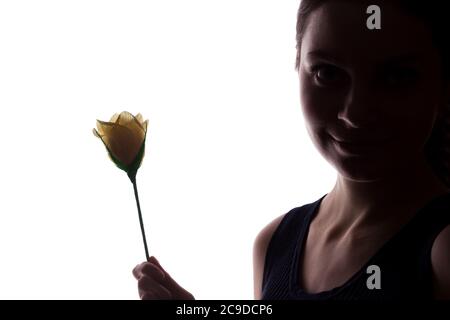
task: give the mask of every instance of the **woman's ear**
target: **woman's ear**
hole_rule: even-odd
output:
[[[450,80],[447,85],[446,92],[446,94],[444,106],[444,114],[446,117],[445,121],[450,124]]]
[[[444,87],[444,90],[441,104],[439,108],[438,118],[444,118],[443,120],[450,124],[450,81],[449,79]]]
[[[445,100],[447,103],[447,105],[450,104],[450,79],[446,82],[445,93]]]
[[[446,90],[447,94],[446,97],[447,107],[448,105],[450,109],[450,81],[448,81]]]

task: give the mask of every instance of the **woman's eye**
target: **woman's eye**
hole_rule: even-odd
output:
[[[392,86],[403,85],[411,83],[417,78],[417,72],[412,69],[400,68],[398,69],[394,69],[387,72],[385,79],[387,84]]]
[[[312,72],[316,81],[323,85],[330,85],[336,83],[340,78],[342,76],[339,69],[333,66],[329,65],[319,65],[312,68]]]

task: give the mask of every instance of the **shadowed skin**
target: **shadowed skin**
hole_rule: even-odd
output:
[[[376,1],[382,12],[382,30],[370,30],[366,28],[366,8],[373,2],[363,1],[329,1],[310,15],[301,45],[299,74],[301,103],[308,133],[320,153],[338,171],[337,179],[334,187],[323,200],[317,215],[311,224],[304,255],[301,261],[303,286],[307,291],[316,292],[330,289],[343,283],[353,274],[428,201],[450,191],[435,175],[425,159],[424,147],[441,112],[450,100],[449,84],[442,78],[442,65],[438,51],[431,42],[431,32],[419,19],[405,14],[403,10],[392,5],[387,1]],[[325,265],[319,261],[329,261]]]

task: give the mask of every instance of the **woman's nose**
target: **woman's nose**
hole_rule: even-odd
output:
[[[379,107],[377,110],[377,98],[369,86],[360,82],[361,83],[354,82],[349,88],[343,100],[343,103],[340,107],[338,113],[338,119],[344,122],[347,127],[354,128],[375,128],[379,122],[381,114]]]

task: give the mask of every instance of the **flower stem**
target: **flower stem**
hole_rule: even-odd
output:
[[[142,235],[143,239],[146,257],[146,260],[149,261],[149,255],[148,250],[145,233],[142,216],[140,206],[139,199],[136,182],[136,177],[134,176],[135,177],[130,177],[131,181],[133,184],[134,192],[136,200],[138,211],[139,218]]]

